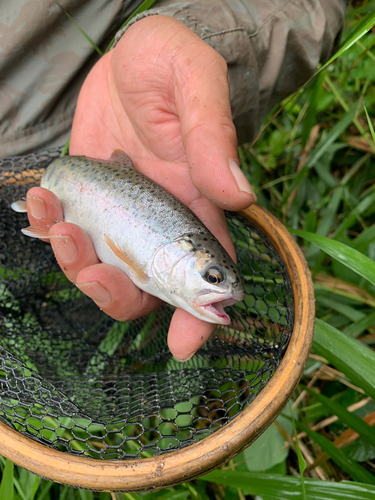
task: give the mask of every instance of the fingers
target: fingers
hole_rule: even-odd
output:
[[[63,220],[63,212],[61,204],[58,198],[49,190],[39,187],[34,187],[28,191],[26,200],[27,202],[27,209],[29,221],[31,226],[35,226],[41,228],[50,228],[55,222]]]
[[[182,309],[177,309],[172,318],[168,335],[168,345],[171,352],[175,359],[179,361],[186,361],[192,357],[195,353],[208,339],[214,331],[217,325],[211,324],[198,319]]]
[[[86,267],[94,265],[100,262],[97,256],[92,242],[88,235],[78,226],[74,224],[62,222],[54,225],[49,231],[50,241],[57,260],[64,273],[71,282],[76,283],[79,272]]]
[[[93,266],[84,268],[78,275],[76,284],[79,289],[91,298],[106,314],[119,321],[126,321],[135,319],[148,314],[162,305],[162,301],[156,297],[148,294],[137,288],[125,274],[117,268],[108,264],[99,264]]]
[[[117,320],[125,321],[137,318],[149,313],[161,305],[162,301],[139,290],[123,272],[112,265],[100,263],[91,240],[87,234],[79,227],[70,223],[58,223],[53,226],[49,232],[52,247],[58,262],[68,279],[75,284],[81,291],[87,295],[107,314]]]
[[[202,196],[199,196],[189,203],[189,207],[218,240],[235,262],[237,261],[235,248],[229,232],[224,212],[219,208]]]
[[[175,89],[176,103],[181,122],[181,131],[186,152],[191,180],[197,189],[207,198],[221,208],[232,210],[244,209],[257,200],[254,192],[239,166],[236,133],[231,114],[229,87],[226,64],[223,58],[213,49],[198,39],[195,49],[181,50],[174,63],[175,67]],[[191,57],[193,51],[196,57]]]

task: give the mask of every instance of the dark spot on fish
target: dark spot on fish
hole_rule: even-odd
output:
[[[203,238],[203,241],[208,241],[208,239],[207,238]]]

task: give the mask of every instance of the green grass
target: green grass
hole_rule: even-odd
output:
[[[258,495],[267,500],[299,498],[312,500],[329,499],[375,499],[375,431],[372,426],[375,422],[375,266],[375,104],[375,31],[368,32],[375,22],[375,1],[348,11],[346,28],[340,53],[303,89],[276,108],[265,121],[263,130],[256,142],[240,149],[242,167],[257,192],[259,203],[277,216],[295,235],[305,254],[313,276],[316,295],[317,321],[312,352],[300,384],[294,395],[287,411],[250,447],[228,464],[200,479],[158,492],[137,494],[117,494],[85,492],[45,481],[1,458],[0,465],[1,473],[0,500],[85,499],[105,500],[166,499],[251,499]]]

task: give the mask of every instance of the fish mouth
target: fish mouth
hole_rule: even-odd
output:
[[[226,297],[220,297],[215,300],[211,300],[204,304],[204,296],[196,298],[195,305],[202,316],[204,316],[206,320],[216,324],[229,325],[231,320],[228,314],[226,313],[224,308],[236,303],[240,300],[233,297],[234,296]]]

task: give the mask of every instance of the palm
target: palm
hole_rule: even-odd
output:
[[[176,108],[172,95],[165,97],[167,90],[162,95],[152,79],[145,78],[144,71],[137,65],[135,69],[137,74],[125,82],[121,89],[117,88],[114,82],[112,69],[113,61],[113,51],[100,61],[87,81],[77,109],[72,135],[70,153],[108,159],[115,149],[123,149],[132,159],[137,168],[188,204],[201,195],[193,185],[188,172],[188,164],[182,138],[180,120],[176,112]],[[91,86],[91,80],[96,82]]]

